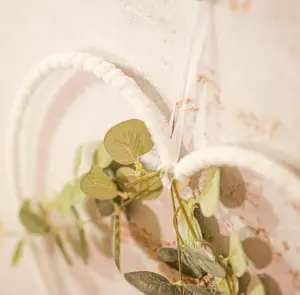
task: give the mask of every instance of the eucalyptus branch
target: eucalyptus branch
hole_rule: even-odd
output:
[[[158,170],[152,173],[149,173],[133,181],[126,184],[124,185],[129,188],[143,181],[148,180],[159,175],[164,171],[162,170]]]

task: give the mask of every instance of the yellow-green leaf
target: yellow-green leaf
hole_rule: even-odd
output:
[[[100,141],[99,145],[98,146],[96,151],[95,152],[94,160],[94,164],[102,168],[105,168],[109,166],[112,162],[113,161],[109,154],[107,152],[104,145],[104,141]]]
[[[94,165],[92,165],[92,166],[88,173],[83,176],[81,180],[80,186],[82,191],[89,197],[91,197],[102,200],[112,199],[118,195],[118,191],[116,186],[110,178],[103,172],[101,168]]]
[[[31,204],[30,200],[24,200],[22,204],[21,208],[19,212],[19,218],[21,222],[28,232],[32,233],[33,234],[45,234],[50,232],[51,228],[47,221],[37,214],[31,211]]]
[[[241,277],[245,272],[247,268],[248,261],[243,249],[239,234],[239,230],[238,230],[231,232],[230,240],[229,257],[228,257],[234,273],[237,277]]]
[[[228,277],[226,281],[226,278],[218,278],[216,277],[215,279],[218,290],[224,295],[232,295],[229,288],[228,283],[230,284],[231,290],[234,290],[234,294],[238,294],[239,287],[237,278],[234,276],[230,277]]]
[[[261,281],[259,277],[257,276],[251,276],[251,277],[247,290],[247,295],[264,295],[266,294],[264,286]]]
[[[15,249],[12,256],[12,260],[11,262],[13,266],[16,266],[20,260],[22,256],[24,244],[24,241],[23,240],[19,240],[16,245],[15,248]]]
[[[57,207],[59,212],[64,215],[68,213],[71,207],[78,204],[84,199],[85,195],[81,189],[80,186],[80,179],[78,178],[74,180],[65,184],[63,188],[59,194],[56,200]]]
[[[107,152],[113,160],[119,163],[126,165],[134,163],[138,157],[148,152],[152,149],[154,143],[148,130],[144,123],[140,120],[135,119],[131,119],[120,123],[114,126],[109,130],[105,136],[104,141],[104,145]]]
[[[83,147],[81,144],[76,150],[74,159],[73,168],[73,173],[76,178],[78,175],[79,170],[81,163],[82,157]]]
[[[204,216],[207,217],[211,217],[214,213],[216,210],[219,201],[220,193],[220,170],[218,167],[210,166],[207,170],[206,182],[201,193],[196,199],[200,204],[201,206],[201,210]]]

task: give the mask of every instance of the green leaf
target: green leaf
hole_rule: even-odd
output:
[[[107,168],[112,162],[113,161],[109,154],[107,152],[104,145],[104,141],[100,141],[99,145],[98,146],[96,152],[95,150],[94,162],[96,165],[102,168]]]
[[[192,293],[189,294],[194,295],[194,294],[197,295],[214,295],[208,290],[207,289],[207,288],[203,286],[199,286],[190,284],[188,284],[186,288]]]
[[[107,152],[110,155],[112,159],[119,163],[126,165],[134,163],[138,157],[150,151],[154,144],[151,138],[151,136],[147,128],[144,123],[140,120],[135,119],[131,119],[120,123],[114,126],[109,130],[105,136],[104,141],[104,145]]]
[[[211,217],[214,213],[217,207],[220,196],[220,170],[218,167],[210,166],[207,170],[206,182],[200,195],[196,198],[197,202],[199,202],[201,206],[201,210],[204,216],[207,217]]]
[[[105,200],[112,199],[118,195],[118,191],[116,186],[109,177],[105,174],[101,168],[94,165],[92,165],[92,166],[88,173],[86,174],[82,177],[80,185],[81,189],[87,196],[102,200]]]
[[[15,247],[15,249],[12,256],[12,262],[11,262],[13,266],[16,266],[20,260],[22,256],[24,245],[24,240],[19,240]]]
[[[58,248],[62,254],[65,260],[68,265],[72,265],[72,263],[71,259],[68,254],[65,248],[61,238],[57,233],[54,238],[55,238],[55,243]]]
[[[245,272],[247,268],[247,258],[244,252],[240,238],[239,234],[239,230],[236,230],[231,233],[230,239],[229,252],[229,261],[232,267],[234,273],[237,277],[241,277]]]
[[[138,272],[133,272],[127,273],[124,275],[126,280],[140,291],[147,295],[179,295],[180,293],[178,289],[173,285],[164,277],[158,274],[152,272],[144,271],[136,271]]]
[[[128,192],[137,193],[142,191],[146,191],[144,194],[143,200],[151,200],[155,199],[159,197],[163,188],[162,182],[159,175],[158,175],[146,180],[144,180],[128,188],[125,184],[120,183],[120,187],[126,192]],[[121,168],[117,170],[116,175],[117,179],[122,181],[123,182],[131,182],[136,180],[140,178],[134,169],[127,167],[121,167]],[[147,172],[151,173],[156,172],[151,170]]]
[[[21,206],[21,208],[19,212],[19,217],[20,221],[29,233],[36,234],[45,234],[50,233],[51,229],[50,225],[48,224],[46,220],[45,220],[35,213],[31,211],[31,204],[30,200],[24,200]]]
[[[73,173],[74,177],[77,177],[78,175],[79,170],[81,163],[82,157],[83,147],[81,144],[76,150],[74,159],[73,168]]]
[[[247,290],[247,295],[266,295],[265,289],[263,284],[258,276],[251,276],[251,277]]]
[[[101,216],[108,216],[112,214],[114,210],[113,202],[110,200],[96,200],[96,205]]]
[[[174,248],[164,247],[162,247],[157,250],[157,256],[159,260],[165,263],[171,267],[177,270],[179,270],[178,259],[178,250]],[[195,267],[191,260],[192,259],[188,259],[187,254],[183,252],[181,254],[181,259],[182,273],[191,277],[196,278],[201,278],[203,275],[203,271],[199,268]]]
[[[229,288],[228,284],[226,280],[226,278],[215,278],[216,284],[219,291],[222,292],[223,295],[232,295]],[[231,280],[230,281],[231,290],[233,290],[235,291],[234,294],[238,294],[239,287],[237,278],[234,276],[230,278],[227,278]]]
[[[120,271],[120,212],[116,212],[116,213],[113,219],[113,240],[114,258],[115,264]]]
[[[208,253],[204,248],[200,248],[195,250],[189,247],[182,247],[182,250],[188,254],[192,259],[193,263],[195,264],[206,272],[215,276],[221,278],[226,276],[226,272],[223,266],[222,266],[214,259],[210,257]]]
[[[80,187],[80,178],[79,178],[65,184],[63,188],[59,194],[56,200],[57,208],[60,213],[64,215],[68,213],[72,206],[74,206],[78,204],[85,198],[85,194],[83,192]]]

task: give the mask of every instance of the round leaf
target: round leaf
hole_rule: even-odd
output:
[[[79,178],[65,184],[63,188],[59,194],[56,200],[56,204],[59,212],[64,215],[68,213],[72,205],[73,206],[74,206],[78,204],[84,199],[85,195],[80,188],[80,180]]]
[[[118,195],[118,191],[116,186],[108,176],[103,172],[101,168],[94,165],[92,165],[92,166],[88,173],[86,174],[82,177],[80,185],[81,189],[87,196],[102,200],[105,200],[112,199]]]
[[[200,248],[195,250],[189,247],[185,247],[181,249],[192,257],[193,261],[195,264],[206,272],[217,277],[221,278],[226,276],[226,272],[224,268],[215,260],[211,258],[204,248]]]
[[[259,277],[257,276],[252,276],[249,283],[247,290],[247,295],[264,295],[266,294],[264,286],[261,281]]]
[[[124,276],[127,281],[134,286],[140,291],[147,295],[179,295],[180,293],[178,289],[167,280],[167,279],[160,275],[152,272],[144,271],[138,271],[136,272],[126,273]]]
[[[163,188],[162,183],[162,182],[159,175],[155,176],[150,179],[142,181],[139,183],[129,188],[126,187],[126,185],[120,184],[120,186],[124,191],[129,192],[136,192],[136,193],[147,190],[149,186],[149,190],[145,192],[145,197],[143,197],[143,200],[151,200],[155,199],[159,197]],[[136,173],[134,169],[127,167],[122,167],[117,171],[116,175],[117,179],[119,179],[125,182],[131,182],[137,180],[139,177]],[[149,171],[151,173],[156,171]]]
[[[96,152],[95,150],[94,160],[94,164],[102,168],[106,168],[107,167],[112,163],[112,159],[108,153],[107,152],[104,145],[104,141],[100,141],[99,145],[98,146]]]
[[[102,216],[108,216],[112,214],[114,210],[113,202],[110,200],[96,200],[96,203],[98,210]]]
[[[107,152],[111,157],[114,160],[119,163],[126,165],[134,163],[138,157],[149,152],[152,148],[154,143],[153,142],[147,128],[144,123],[140,120],[135,119],[131,119],[120,123],[114,126],[109,130],[105,136],[104,141],[104,145]]]

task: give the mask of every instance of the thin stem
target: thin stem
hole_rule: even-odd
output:
[[[178,214],[181,208],[179,206],[175,211],[174,215],[173,216],[173,226],[175,230],[176,234],[179,239],[181,244],[185,244],[185,243],[180,233],[178,228],[178,224],[177,220]]]
[[[67,263],[67,264],[72,265],[72,262],[63,244],[62,240],[58,234],[55,234],[54,236],[56,244],[60,250]]]
[[[158,170],[152,173],[147,174],[139,178],[134,181],[130,182],[127,184],[125,184],[127,188],[128,187],[129,188],[141,182],[152,178],[159,175],[162,171],[163,170]]]
[[[120,208],[121,209],[125,207],[131,203],[131,202],[135,200],[139,200],[143,198],[144,197],[145,197],[144,193],[148,191],[149,191],[149,189],[159,182],[160,179],[156,180],[158,181],[153,182],[150,186],[143,190],[137,193],[135,197],[129,199],[124,202],[119,206]]]
[[[176,213],[177,209],[176,208],[174,195],[172,187],[171,189],[171,194],[172,204],[174,215],[173,223],[176,234],[176,241],[178,257],[178,268],[180,280],[183,281],[182,271],[181,258],[180,237],[182,239],[178,229],[178,222]],[[180,295],[182,295],[184,294],[184,290],[183,286],[180,286]],[[178,211],[179,213],[179,210]]]
[[[231,287],[230,280],[231,280],[234,286],[233,279],[232,281],[231,277],[226,276],[225,278],[228,288],[230,295],[235,295],[234,289],[233,291]]]

